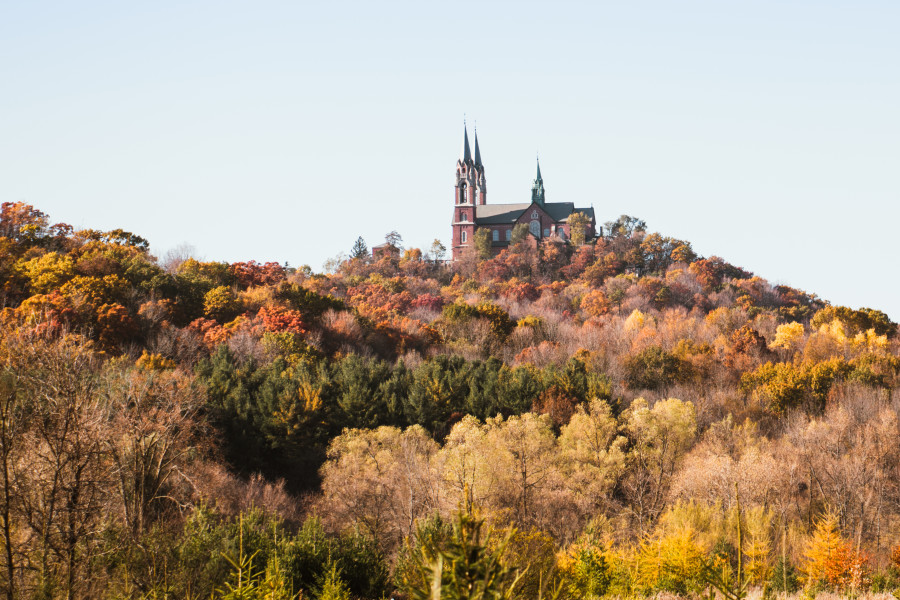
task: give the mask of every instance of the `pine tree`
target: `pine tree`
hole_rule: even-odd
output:
[[[354,259],[365,259],[368,255],[368,248],[362,236],[358,237],[351,250],[350,256]]]

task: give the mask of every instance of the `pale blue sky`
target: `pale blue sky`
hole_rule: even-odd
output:
[[[549,200],[593,205],[601,222],[625,213],[645,219],[652,230],[690,240],[703,255],[717,254],[774,282],[811,290],[836,303],[880,308],[900,320],[900,295],[895,254],[900,208],[900,1],[824,1],[444,2],[0,2],[0,201],[26,201],[77,227],[127,228],[148,238],[155,253],[189,242],[205,259],[286,261],[320,268],[325,259],[348,249],[359,234],[372,246],[395,228],[409,245],[427,247],[435,237],[448,241],[454,164],[460,146],[463,114],[477,122],[491,203],[527,201],[538,151]]]

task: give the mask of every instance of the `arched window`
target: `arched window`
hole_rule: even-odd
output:
[[[459,184],[459,194],[458,203],[462,204],[467,202],[466,189],[466,185],[464,182]]]
[[[532,220],[529,225],[529,229],[530,233],[536,237],[540,237],[540,222],[537,220]]]
[[[462,212],[461,214],[460,212],[460,221],[463,222],[467,221],[467,214],[466,212]]]
[[[467,241],[467,233],[466,231],[462,231],[461,234],[461,238],[460,236],[461,243],[466,243]]]
[[[500,241],[499,240],[499,230],[495,229],[494,229],[492,233],[492,238],[494,242]]]
[[[511,229],[506,229],[505,234],[505,239],[507,242],[511,240]]]

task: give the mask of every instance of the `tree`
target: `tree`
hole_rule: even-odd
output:
[[[584,244],[590,224],[590,220],[587,215],[581,212],[574,212],[568,217],[569,232],[571,243],[575,246],[580,246]]]
[[[491,235],[489,230],[485,228],[482,228],[477,230],[474,236],[474,244],[479,260],[488,260],[491,256]]]
[[[15,556],[17,543],[14,533],[17,527],[13,520],[18,508],[17,495],[16,466],[23,451],[21,442],[24,429],[25,406],[16,387],[16,378],[14,373],[4,372],[0,380],[0,483],[2,490],[0,497],[0,534],[3,540],[3,565],[6,576],[6,600],[13,600],[15,596],[17,564]]]
[[[552,476],[556,473],[557,461],[556,445],[549,417],[527,413],[520,416],[514,416],[505,421],[500,417],[488,421],[489,428],[486,435],[486,447],[501,496],[501,505],[511,509],[518,524],[525,526],[534,525],[550,525],[548,520],[559,516],[547,514],[539,509],[546,498],[545,490],[551,489]]]
[[[92,581],[92,555],[98,541],[101,521],[108,508],[106,503],[110,492],[109,462],[106,451],[108,408],[97,390],[96,357],[89,342],[71,334],[55,342],[26,333],[4,339],[2,357],[6,370],[14,377],[16,389],[28,406],[30,426],[21,432],[21,444],[28,451],[22,455],[14,489],[21,516],[20,527],[26,532],[34,578],[34,596],[59,587],[67,600],[76,597],[79,587],[87,597]]]
[[[404,431],[397,428],[384,426],[373,430],[351,429],[331,441],[328,452],[329,461],[322,467],[323,481],[323,494],[332,512],[331,516],[341,528],[356,523],[362,523],[376,538],[394,549],[407,536],[412,535],[415,522],[433,512],[437,508],[431,460],[439,447],[421,427],[413,426]]]
[[[511,233],[510,242],[510,246],[514,246],[525,240],[529,233],[529,229],[527,224],[521,223],[517,223],[513,228]]]
[[[367,258],[369,253],[368,248],[362,236],[358,237],[351,250],[350,255],[351,259],[363,259]]]
[[[19,265],[19,269],[29,280],[31,292],[35,294],[46,294],[58,288],[75,275],[75,265],[69,256],[54,252],[50,252],[41,256],[32,259]]]
[[[393,250],[395,252],[399,254],[399,252],[402,248],[402,238],[400,234],[395,230],[394,230],[385,235],[385,241]]]
[[[510,600],[521,576],[519,569],[505,565],[502,560],[508,541],[508,537],[497,544],[491,544],[491,532],[482,537],[483,521],[462,513],[458,517],[453,534],[449,539],[440,540],[421,532],[416,536],[424,541],[412,558],[412,563],[408,566],[402,584],[413,600]],[[494,551],[488,549],[493,545]]]
[[[626,457],[626,472],[621,485],[640,528],[658,517],[664,507],[670,483],[684,456],[690,447],[696,434],[696,418],[693,403],[672,398],[659,401],[651,409],[644,398],[637,398],[632,404],[625,416],[625,431],[630,442],[630,449]]]
[[[897,330],[897,324],[891,321],[886,314],[881,311],[868,308],[863,308],[855,310],[842,306],[828,306],[818,311],[813,317],[811,323],[812,328],[817,329],[834,321],[838,321],[844,325],[849,335],[855,335],[873,328],[877,335],[886,335],[890,337],[894,336]]]
[[[240,302],[230,287],[223,286],[219,286],[207,292],[204,298],[204,314],[208,317],[223,323],[229,321],[236,316],[241,307]]]
[[[432,260],[436,262],[442,262],[446,253],[446,248],[439,239],[435,239],[432,243],[429,253]]]
[[[645,232],[647,227],[645,222],[635,217],[625,215],[621,215],[617,220],[605,223],[604,227],[606,231],[606,237],[631,237],[634,233]]]
[[[867,558],[856,549],[851,541],[843,538],[838,527],[839,523],[837,515],[833,513],[826,513],[818,522],[805,552],[806,562],[804,567],[809,583],[822,582],[836,590],[859,589],[865,580],[867,567]]]
[[[566,484],[573,492],[572,496],[582,503],[582,514],[593,515],[609,500],[609,495],[624,470],[625,462],[624,448],[627,440],[623,436],[617,435],[617,423],[608,404],[600,399],[594,399],[586,406],[579,406],[567,425],[562,428],[559,443]]]
[[[155,515],[160,514],[164,506],[175,503],[175,483],[192,448],[190,440],[196,429],[193,419],[197,408],[197,390],[190,379],[175,373],[132,369],[125,372],[112,368],[105,381],[110,409],[110,434],[106,441],[122,512],[123,521],[138,540]]]
[[[685,378],[688,364],[673,353],[666,351],[657,345],[652,345],[631,356],[627,357],[624,364],[626,372],[625,380],[629,388],[636,390],[646,389],[651,390],[663,389],[675,382]]]

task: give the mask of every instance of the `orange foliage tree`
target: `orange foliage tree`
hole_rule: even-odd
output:
[[[806,560],[805,569],[808,584],[823,583],[835,589],[844,590],[848,588],[859,589],[868,583],[868,558],[864,553],[854,548],[853,544],[842,536],[839,530],[839,520],[837,515],[829,512],[820,518],[805,553]]]

